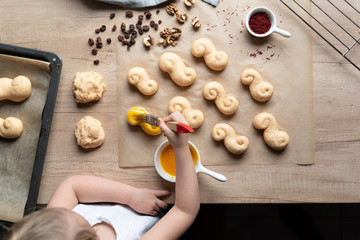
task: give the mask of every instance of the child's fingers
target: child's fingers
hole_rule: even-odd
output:
[[[160,117],[159,122],[159,126],[161,130],[165,135],[166,136],[170,136],[168,135],[173,133],[172,132],[167,126],[165,123],[164,119],[161,119]]]
[[[158,197],[167,196],[171,194],[171,192],[166,190],[155,190],[155,193],[154,193],[156,197]]]
[[[159,199],[157,199],[156,203],[159,208],[166,209],[168,205],[167,204],[167,203]]]

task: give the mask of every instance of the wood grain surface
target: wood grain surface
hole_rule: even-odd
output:
[[[118,168],[118,147],[116,79],[116,37],[112,37],[113,43],[109,45],[105,44],[96,57],[92,56],[86,40],[90,37],[96,37],[93,30],[105,24],[109,27],[113,23],[109,17],[110,12],[124,14],[124,9],[90,0],[41,0],[37,1],[3,0],[0,3],[0,41],[4,43],[49,51],[59,54],[63,61],[63,67],[41,185],[38,203],[43,204],[47,202],[58,184],[68,176],[76,174],[89,174],[101,176],[120,181],[139,187],[174,190],[174,185],[163,180],[158,176],[154,168],[149,167],[137,168]],[[313,52],[314,106],[315,124],[314,128],[315,142],[315,164],[310,166],[299,166],[291,163],[281,165],[259,164],[240,166],[212,166],[211,170],[217,171],[227,176],[229,182],[221,183],[205,175],[199,174],[202,203],[278,203],[289,202],[293,203],[314,202],[360,202],[360,73],[318,36],[313,35]],[[90,70],[102,72],[107,86],[103,98],[98,102],[84,106],[76,104],[72,92],[72,81],[76,72]],[[98,149],[87,151],[81,149],[77,146],[72,127],[85,115],[93,115],[103,123],[106,133],[106,142]],[[63,142],[73,142],[72,147],[64,148]],[[92,61],[96,58],[100,59],[100,65],[94,66]],[[174,194],[167,199],[171,203],[174,199]],[[120,17],[116,24],[120,26]],[[360,10],[359,2],[355,3]]]

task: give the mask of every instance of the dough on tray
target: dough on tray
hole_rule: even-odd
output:
[[[8,139],[12,139],[16,138],[20,136],[23,130],[23,124],[21,120],[17,118],[13,117],[9,117],[5,119],[1,118],[0,119],[0,137],[6,138]]]
[[[32,89],[31,81],[27,77],[23,76],[18,76],[13,79],[7,78],[0,78],[0,101],[3,100],[10,100],[16,102],[20,102],[24,100],[30,96]]]

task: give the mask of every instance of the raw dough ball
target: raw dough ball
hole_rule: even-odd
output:
[[[73,82],[73,92],[76,99],[76,102],[81,103],[85,103],[93,101],[98,100],[101,98],[105,88],[105,84],[102,81],[103,79],[101,75],[95,72],[83,72],[79,73],[80,72],[76,73],[75,78]]]
[[[5,119],[0,118],[0,137],[6,138],[8,139],[12,139],[16,138],[20,136],[23,130],[23,125],[21,120],[17,118],[13,117],[9,117]]]
[[[77,124],[75,131],[75,137],[76,135],[78,145],[82,147],[87,149],[90,148],[95,148],[103,144],[105,136],[105,135],[101,122],[89,116],[85,116],[87,117],[82,118]]]

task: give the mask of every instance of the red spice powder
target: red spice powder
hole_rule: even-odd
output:
[[[268,15],[264,12],[259,12],[252,15],[249,20],[249,26],[252,31],[257,34],[263,34],[270,30],[271,24],[271,22]]]

